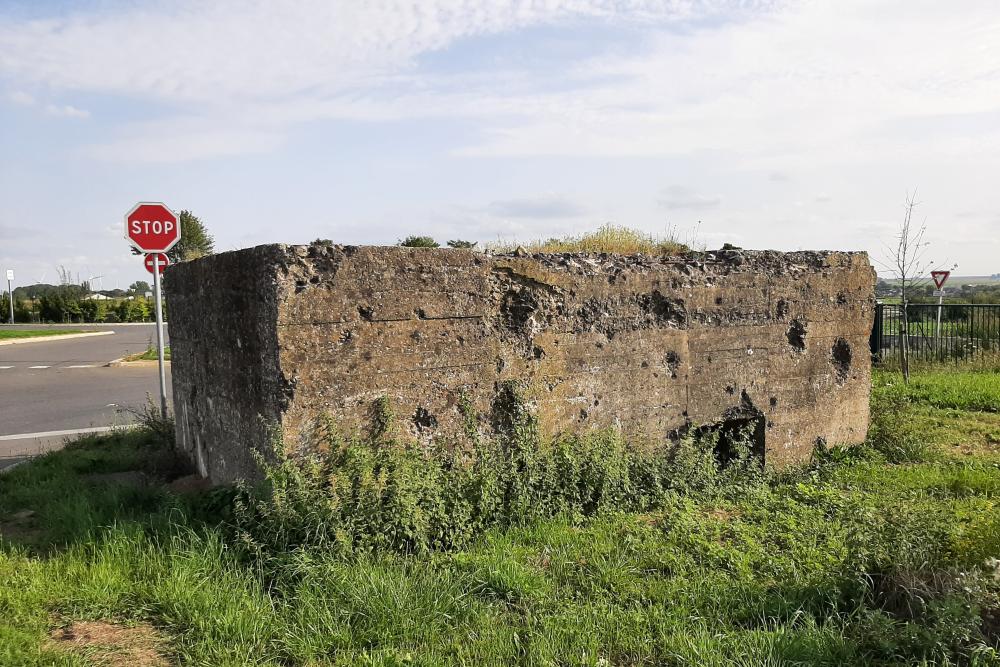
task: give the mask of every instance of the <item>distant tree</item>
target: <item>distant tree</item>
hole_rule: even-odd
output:
[[[475,247],[477,244],[477,242],[473,242],[462,240],[447,240],[447,245],[452,248],[466,248],[470,249]]]
[[[136,294],[145,295],[146,292],[151,291],[151,288],[148,282],[139,280],[133,283],[129,286],[129,292],[138,293]]]
[[[89,300],[80,300],[80,309],[83,321],[88,322],[100,322],[105,319],[107,307],[105,301]]]
[[[437,248],[441,246],[431,237],[427,236],[412,236],[412,235],[399,242],[399,245],[405,247],[430,248]]]
[[[172,263],[194,259],[214,253],[214,239],[200,219],[188,210],[182,210],[179,216],[181,228],[181,239],[167,254]]]
[[[318,238],[313,241],[311,245],[326,247],[331,247],[334,245],[332,239],[324,239]]]

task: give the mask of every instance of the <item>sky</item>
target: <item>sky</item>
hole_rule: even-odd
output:
[[[162,201],[175,210],[190,209],[206,223],[220,252],[270,242],[306,243],[319,237],[350,244],[391,244],[410,234],[488,242],[508,242],[582,233],[609,222],[679,238],[710,250],[728,242],[747,248],[868,250],[879,268],[898,228],[907,196],[916,192],[915,220],[927,223],[927,258],[967,276],[1000,273],[1000,4],[993,0],[832,0],[826,1],[528,0],[212,0],[0,0],[0,269],[15,268],[17,284],[57,282],[59,266],[105,290],[149,277],[122,237],[124,215],[138,200]]]

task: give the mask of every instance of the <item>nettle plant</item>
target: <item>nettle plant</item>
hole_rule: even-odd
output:
[[[460,548],[487,529],[559,516],[577,521],[606,512],[653,510],[675,493],[728,494],[760,481],[763,470],[751,454],[750,435],[732,442],[723,466],[716,457],[717,433],[692,428],[669,448],[634,450],[614,431],[545,440],[517,382],[500,385],[490,416],[491,433],[481,434],[478,418],[467,399],[459,401],[465,422],[465,435],[461,442],[438,442],[430,446],[397,435],[391,402],[384,396],[373,404],[367,433],[345,436],[329,416],[319,419],[304,445],[289,450],[275,431],[273,457],[257,456],[266,481],[256,488],[242,487],[236,505],[236,524],[244,543],[256,551],[280,552],[301,548],[317,548],[343,554],[385,550],[408,553]]]

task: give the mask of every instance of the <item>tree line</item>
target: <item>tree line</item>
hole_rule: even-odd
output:
[[[14,289],[14,322],[92,323],[143,322],[155,319],[153,300],[147,296],[152,290],[148,281],[136,281],[126,289],[92,291],[88,281],[72,283],[68,272],[60,268],[61,285],[39,283]],[[167,254],[172,263],[190,260],[214,253],[214,240],[202,221],[190,211],[185,210],[180,212],[181,240]],[[7,322],[10,317],[10,296],[5,293],[0,298],[0,321]],[[164,317],[168,306],[164,300]]]

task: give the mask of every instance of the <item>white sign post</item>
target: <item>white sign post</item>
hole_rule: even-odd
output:
[[[165,253],[179,241],[181,236],[180,221],[176,214],[160,202],[139,202],[125,215],[125,236],[136,249],[148,256],[143,258],[148,270],[152,270],[154,281],[157,342],[161,407],[161,417],[166,418],[167,408],[161,299],[161,264],[160,253]],[[152,262],[150,267],[148,255],[152,255]]]
[[[937,289],[935,293],[938,297],[938,303],[936,327],[935,333],[936,345],[939,353],[941,346],[941,327],[942,305],[944,292],[943,287],[945,283],[950,275],[950,271],[932,271],[931,275]]]
[[[10,324],[14,324],[14,303],[12,289],[12,282],[14,279],[14,273],[13,269],[6,269],[6,276],[8,284],[9,302],[9,308],[10,310],[9,315],[10,319],[9,320]]]

